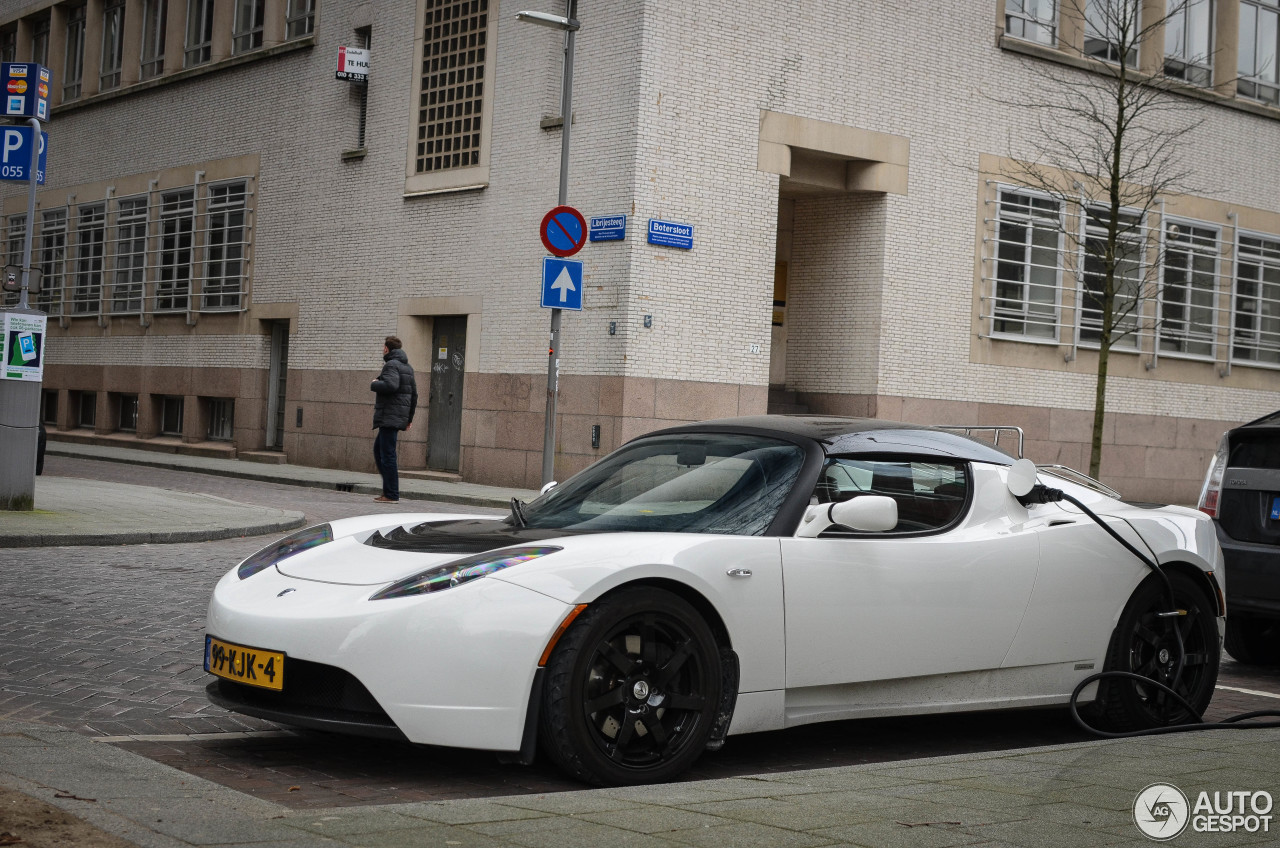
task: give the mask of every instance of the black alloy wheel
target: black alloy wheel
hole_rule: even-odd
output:
[[[1178,572],[1166,573],[1173,588],[1176,609],[1185,610],[1186,615],[1166,616],[1170,606],[1165,582],[1153,573],[1139,585],[1122,613],[1108,653],[1107,670],[1133,673],[1170,687],[1195,708],[1194,716],[1165,690],[1130,679],[1102,679],[1093,714],[1107,729],[1124,732],[1198,721],[1212,698],[1219,670],[1220,650],[1215,608],[1207,595],[1192,579]],[[1179,632],[1185,658],[1179,675]]]
[[[540,736],[546,752],[571,775],[593,784],[620,785],[667,781],[688,769],[706,747],[720,699],[722,674],[717,642],[709,626],[689,603],[668,591],[641,587],[622,591],[590,606],[564,635],[548,663]]]

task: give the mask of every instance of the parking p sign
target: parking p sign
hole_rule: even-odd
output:
[[[27,126],[6,126],[0,129],[0,180],[15,181],[27,181],[31,160],[33,129]],[[47,161],[47,133],[40,132],[37,184],[44,184]]]

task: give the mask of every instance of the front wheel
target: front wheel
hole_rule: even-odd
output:
[[[668,781],[688,769],[701,753],[710,736],[721,695],[722,670],[718,644],[709,626],[690,604],[668,591],[644,587],[625,590],[590,606],[561,639],[547,665],[547,682],[541,714],[540,740],[549,756],[574,777],[594,784],[619,785]]]
[[[1168,590],[1158,575],[1151,575],[1138,586],[1120,617],[1109,648],[1106,665],[1108,671],[1128,672],[1168,686],[1195,708],[1194,717],[1163,689],[1129,679],[1116,678],[1100,680],[1097,698],[1089,713],[1108,730],[1123,732],[1198,721],[1211,700],[1218,675],[1220,656],[1216,611],[1208,595],[1190,578],[1178,572],[1166,572],[1173,589],[1175,607],[1186,615],[1164,616],[1169,610]],[[1182,651],[1185,659],[1178,674],[1178,632],[1182,638]]]

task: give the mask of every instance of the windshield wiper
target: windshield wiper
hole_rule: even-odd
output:
[[[510,501],[511,510],[514,521],[517,527],[522,528],[527,527],[527,520],[524,511],[524,504],[517,498],[513,497]]]

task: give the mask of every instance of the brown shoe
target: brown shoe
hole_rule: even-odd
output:
[[[377,502],[386,503],[398,503],[398,499],[391,499],[384,496],[376,496],[373,500]]]

